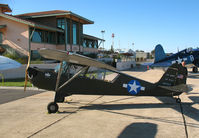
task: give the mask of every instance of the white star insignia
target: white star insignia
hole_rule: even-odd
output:
[[[183,59],[180,59],[178,56],[178,59],[173,61],[172,60],[172,64],[176,63],[177,61],[178,64],[182,63],[182,61]],[[183,58],[185,59],[187,58]]]
[[[136,81],[135,80],[133,84],[128,84],[130,87],[130,91],[129,92],[135,91],[136,94],[137,92],[137,88],[141,87],[138,85],[136,85]]]

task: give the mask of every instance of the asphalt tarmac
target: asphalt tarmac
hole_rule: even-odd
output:
[[[28,91],[24,92],[23,88],[17,88],[19,89],[15,88],[17,89],[11,88],[1,87],[0,90],[0,104],[2,104],[16,100],[30,96],[38,94],[42,92],[45,92],[37,89],[33,90],[26,90]]]
[[[49,137],[86,138],[118,138],[133,138],[131,137],[140,138],[160,138],[164,137],[171,138],[197,138],[199,134],[199,74],[194,74],[189,72],[189,76],[187,83],[189,87],[189,93],[184,93],[180,96],[182,101],[181,104],[174,102],[176,100],[169,97],[150,97],[120,96],[89,95],[74,95],[69,97],[70,99],[68,103],[59,103],[59,113],[53,114],[47,114],[46,106],[49,102],[53,101],[54,96],[54,92],[47,91],[34,95],[16,99],[0,104],[0,138],[15,137],[19,138],[30,137],[38,138]],[[147,71],[141,70],[143,71],[125,71],[126,73],[151,82],[155,82],[158,81],[164,72],[160,70],[151,70]],[[9,89],[4,92],[13,94],[13,90]],[[24,92],[22,88],[21,93]]]

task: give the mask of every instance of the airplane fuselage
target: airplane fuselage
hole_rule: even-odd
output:
[[[121,73],[112,81],[108,81],[100,80],[95,78],[91,78],[84,76],[78,76],[73,80],[61,89],[58,91],[60,97],[65,97],[74,94],[96,95],[122,95],[143,96],[173,96],[181,94],[183,92],[175,92],[171,90],[168,90],[158,86],[157,84],[150,83],[128,75]],[[29,77],[32,84],[37,87],[41,89],[43,89],[51,91],[55,91],[57,77],[57,73],[52,70],[47,69],[29,68]],[[62,73],[60,80],[60,87],[65,82],[68,80],[66,75]]]
[[[153,67],[157,66],[158,68],[158,66],[162,67],[160,66],[164,67],[165,66],[166,68],[167,64],[165,64],[165,62],[169,63],[169,65],[176,63],[181,64],[184,60],[186,64],[186,65],[193,64],[198,67],[199,67],[199,49],[194,49],[190,51],[186,51],[188,50],[186,49],[184,50],[183,50],[177,53],[170,56],[165,57],[164,59],[160,60],[159,61],[154,63],[152,66],[152,67],[155,66]],[[164,64],[161,64],[162,63]]]

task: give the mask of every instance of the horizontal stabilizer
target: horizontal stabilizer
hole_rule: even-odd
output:
[[[165,57],[166,59],[166,55],[163,48],[159,43],[155,48],[155,58],[154,63],[158,62],[164,59]]]

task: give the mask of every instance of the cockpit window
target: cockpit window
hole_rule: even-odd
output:
[[[94,79],[101,80],[109,82],[114,82],[119,75],[118,73],[108,70],[94,67],[89,67],[89,68],[81,72],[78,76],[90,78],[88,79]],[[63,61],[62,72],[62,74],[64,74],[70,78],[78,72],[84,67],[82,66],[71,64],[66,63],[68,62]],[[58,72],[60,68],[60,64],[56,66],[54,70],[57,73]]]
[[[64,61],[63,62],[62,69],[62,73],[65,73],[67,69],[68,65],[68,63]],[[60,68],[60,64],[56,66],[54,70],[56,73],[58,72]]]
[[[63,61],[62,70],[62,74],[69,75],[69,73],[71,77],[72,76],[78,72],[82,67],[83,66],[73,65],[75,64],[70,64],[65,61]],[[60,64],[56,66],[54,70],[56,73],[58,72],[60,68]]]
[[[82,76],[86,77],[90,79],[94,79],[101,80],[109,82],[114,82],[114,81],[119,75],[119,74],[109,70],[98,68],[94,67],[90,67],[89,69],[84,72],[83,72],[79,75]]]

